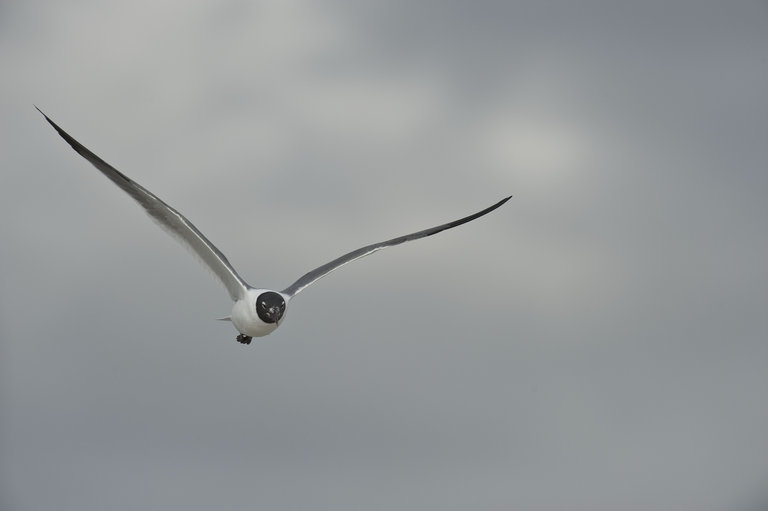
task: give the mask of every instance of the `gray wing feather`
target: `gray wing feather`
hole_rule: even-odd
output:
[[[43,113],[39,108],[35,107],[70,146],[142,206],[147,213],[163,228],[199,257],[203,262],[225,286],[231,298],[236,301],[244,296],[247,285],[234,269],[223,254],[188,220],[180,213],[143,187],[107,163],[73,138]]]
[[[437,226],[413,233],[363,247],[346,254],[305,274],[289,287],[281,292],[290,296],[294,296],[319,279],[346,264],[382,249],[430,236],[440,232],[469,222],[489,213],[502,205],[509,200],[510,196],[483,210],[469,216]]]

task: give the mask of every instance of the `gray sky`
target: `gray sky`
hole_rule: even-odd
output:
[[[768,505],[768,334],[768,137],[768,4],[759,1],[519,2],[200,1],[64,2],[4,2],[0,8],[0,167],[0,506],[4,510],[304,509],[365,510],[759,510]],[[473,224],[348,265],[297,296],[281,329],[247,347],[236,344],[233,326],[212,320],[231,310],[226,291],[115,187],[68,147],[32,107],[33,102],[96,153],[182,211],[223,251],[252,285],[282,289],[308,270],[354,248],[465,215],[514,193],[507,205]]]

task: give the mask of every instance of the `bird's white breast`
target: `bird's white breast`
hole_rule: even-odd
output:
[[[259,337],[267,335],[274,331],[278,326],[278,324],[272,323],[267,323],[261,320],[257,313],[255,304],[258,297],[261,293],[270,290],[262,289],[248,289],[244,298],[236,301],[232,308],[231,321],[235,327],[240,333],[253,337]],[[284,320],[285,314],[281,319],[280,324]]]

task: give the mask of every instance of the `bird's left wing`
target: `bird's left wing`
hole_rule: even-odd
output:
[[[437,226],[413,233],[363,247],[348,253],[305,274],[290,286],[281,292],[292,297],[319,279],[346,264],[385,248],[426,237],[471,221],[489,213],[502,205],[509,200],[510,196],[483,210],[463,218]]]
[[[244,296],[248,286],[236,272],[222,252],[218,249],[188,220],[180,213],[143,187],[107,163],[73,138],[49,118],[39,108],[35,107],[70,146],[143,207],[146,212],[165,230],[175,237],[179,242],[197,255],[222,283],[226,288],[232,300],[236,301]]]

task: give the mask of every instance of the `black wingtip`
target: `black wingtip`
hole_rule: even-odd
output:
[[[91,161],[91,159],[89,156],[90,151],[81,144],[59,126],[53,121],[39,108],[35,105],[33,105],[44,117],[46,120],[68,144],[77,152],[82,156]]]
[[[90,162],[111,179],[116,182],[114,177],[118,177],[124,181],[128,182],[132,182],[129,178],[97,156],[71,136],[53,121],[35,105],[33,105],[44,117],[46,120],[67,143],[79,154]],[[106,171],[103,167],[106,167],[110,170]]]
[[[46,120],[49,124],[55,128],[57,132],[58,132],[66,139],[62,133],[62,132],[61,128],[52,121],[40,108],[33,104],[33,105],[40,113]]]

